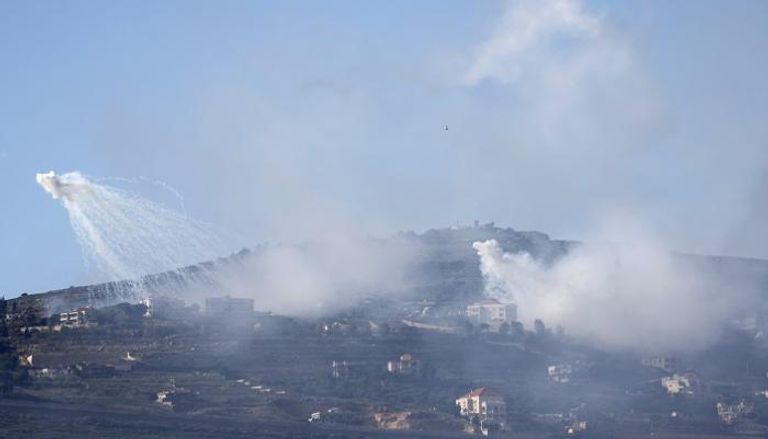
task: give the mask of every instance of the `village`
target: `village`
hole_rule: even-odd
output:
[[[48,410],[79,407],[76,418],[97,416],[103,411],[146,419],[148,432],[160,427],[149,420],[171,414],[187,420],[203,436],[208,425],[234,425],[241,431],[266,426],[279,432],[351,437],[407,433],[408,437],[482,435],[501,437],[623,437],[708,434],[762,436],[768,431],[768,359],[762,337],[734,327],[717,346],[696,355],[648,355],[604,352],[571,340],[563,328],[550,328],[539,320],[529,329],[518,321],[516,305],[487,299],[440,303],[434,300],[390,301],[375,297],[336,315],[319,318],[292,318],[256,310],[253,299],[224,296],[208,297],[202,306],[166,297],[148,298],[135,305],[125,303],[102,308],[78,307],[44,317],[3,303],[6,340],[15,356],[0,405],[23,408],[26,401],[35,401]],[[3,410],[3,423],[33,409],[17,412]]]

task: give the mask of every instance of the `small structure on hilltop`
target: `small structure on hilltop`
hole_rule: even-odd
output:
[[[504,323],[510,324],[516,321],[517,315],[517,306],[514,304],[504,304],[494,299],[488,299],[473,303],[467,306],[466,311],[466,315],[469,321],[475,325],[487,325],[491,331],[498,332]]]
[[[420,370],[421,363],[409,353],[405,353],[400,356],[398,360],[391,360],[387,362],[387,372],[394,374],[400,374],[404,375],[417,374]]]

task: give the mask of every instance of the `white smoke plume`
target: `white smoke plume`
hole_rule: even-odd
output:
[[[578,0],[524,0],[520,1],[510,1],[495,31],[494,35],[477,48],[473,63],[465,74],[465,83],[475,84],[483,80],[490,79],[505,83],[514,83],[535,72],[548,71],[548,62],[556,61],[553,57],[571,57],[572,64],[559,63],[560,66],[573,68],[588,63],[590,54],[596,54],[601,47],[606,61],[614,61],[602,66],[597,66],[590,63],[584,67],[605,69],[626,57],[623,49],[606,37],[603,24],[600,18],[586,11]],[[557,51],[558,38],[574,38],[576,42],[567,53]]]
[[[526,132],[535,148],[547,146],[563,150],[607,150],[628,148],[658,129],[659,120],[663,112],[651,79],[644,73],[640,57],[627,36],[613,28],[600,12],[590,10],[579,0],[511,0],[506,2],[503,13],[490,36],[475,47],[468,65],[459,79],[466,86],[477,86],[484,83],[507,87],[514,92],[514,96],[524,110],[514,117],[522,121],[519,130]]]
[[[197,278],[188,278],[184,291],[175,291],[173,285],[162,286],[161,294],[183,293],[183,299],[202,302],[207,297],[224,294],[253,298],[259,310],[291,315],[316,315],[353,306],[365,297],[379,295],[394,296],[404,291],[403,275],[414,260],[413,248],[398,240],[377,240],[356,232],[351,225],[339,231],[311,220],[317,238],[303,245],[267,245],[259,247],[247,257],[237,258],[231,263],[197,265],[202,268],[213,268]],[[124,291],[116,292],[124,300],[135,300],[146,294],[141,283],[142,276],[174,270],[186,266],[214,260],[231,252],[232,248],[225,245],[225,235],[210,226],[130,192],[98,183],[76,172],[59,175],[50,172],[36,175],[38,184],[66,208],[74,232],[94,281],[126,280]]]
[[[546,266],[526,253],[506,254],[495,240],[474,243],[486,283],[486,294],[501,301],[517,303],[521,321],[528,326],[537,318],[549,325],[562,325],[569,334],[607,348],[646,351],[694,350],[715,340],[725,323],[740,317],[757,303],[753,291],[731,283],[727,286],[716,276],[685,257],[672,254],[651,234],[640,227],[611,227],[607,233],[598,234],[592,243],[579,245],[551,266]]]
[[[254,298],[258,310],[275,312],[286,315],[316,316],[338,311],[358,304],[366,298],[381,297],[398,298],[409,292],[405,275],[418,257],[410,244],[396,239],[380,240],[351,234],[323,238],[301,245],[283,245],[257,249],[241,266],[234,266],[231,271],[223,270],[215,275],[225,290],[233,295]]]
[[[37,182],[66,208],[74,232],[83,254],[92,281],[139,280],[143,275],[166,271],[212,259],[231,252],[221,235],[211,227],[177,212],[127,191],[96,183],[76,171],[59,175],[52,172],[36,175]]]

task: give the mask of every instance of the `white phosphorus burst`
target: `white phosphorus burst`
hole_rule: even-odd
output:
[[[124,190],[96,183],[76,171],[58,175],[52,172],[36,175],[37,181],[54,199],[58,199],[66,209],[90,275],[97,281],[134,281],[133,288],[144,275],[167,271],[213,259],[223,255],[227,250],[222,235],[209,225],[191,219],[183,214]]]

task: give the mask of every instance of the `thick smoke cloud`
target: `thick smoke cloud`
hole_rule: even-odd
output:
[[[491,36],[476,47],[471,65],[464,71],[461,80],[466,86],[478,86],[485,82],[511,88],[515,98],[525,110],[519,116],[523,119],[528,141],[539,147],[553,148],[561,151],[598,152],[605,154],[638,146],[657,130],[663,112],[652,82],[644,73],[637,53],[628,40],[605,23],[602,16],[586,9],[580,0],[522,0],[507,2],[504,12]]]
[[[259,249],[242,264],[215,274],[226,291],[237,296],[254,298],[257,309],[291,315],[321,315],[341,310],[357,304],[366,298],[385,297],[391,299],[401,298],[409,292],[405,275],[417,259],[412,246],[396,239],[380,240],[358,236],[336,237],[326,240],[322,239],[301,245],[285,245]]]
[[[670,253],[661,241],[646,229],[626,221],[610,223],[593,236],[590,242],[579,245],[549,267],[525,253],[508,254],[493,240],[474,243],[486,283],[486,294],[499,300],[517,303],[521,320],[528,326],[537,318],[550,325],[562,325],[568,333],[580,339],[613,349],[626,349],[642,351],[665,351],[698,349],[715,340],[725,324],[745,316],[759,303],[756,291],[746,282],[740,284],[720,277],[688,257]]]

